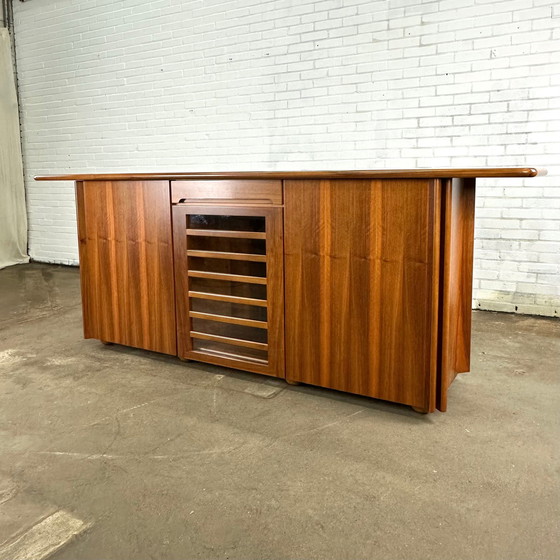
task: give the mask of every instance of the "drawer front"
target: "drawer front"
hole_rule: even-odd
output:
[[[271,205],[281,205],[283,201],[282,190],[282,182],[277,180],[185,180],[183,181],[171,181],[172,202],[176,204],[180,203],[211,204],[236,204],[266,206]]]

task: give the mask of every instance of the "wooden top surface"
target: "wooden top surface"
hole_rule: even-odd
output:
[[[43,181],[99,181],[136,180],[209,179],[246,179],[354,179],[358,178],[367,179],[398,178],[485,178],[508,177],[533,177],[539,175],[545,175],[547,171],[529,167],[510,167],[508,168],[483,168],[411,169],[391,170],[387,169],[371,170],[293,171],[281,171],[211,172],[147,173],[102,173],[37,176],[34,180]]]

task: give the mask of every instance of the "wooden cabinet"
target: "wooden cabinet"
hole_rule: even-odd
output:
[[[539,174],[534,168],[446,169],[314,172],[123,174],[55,176],[38,180],[76,180],[83,308],[85,336],[196,360],[406,404],[421,412],[447,409],[447,390],[457,374],[469,370],[475,187],[475,177],[530,177]]]

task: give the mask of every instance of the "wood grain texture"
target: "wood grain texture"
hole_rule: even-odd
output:
[[[174,205],[173,210],[174,250],[175,260],[176,302],[179,357],[280,377],[284,377],[284,278],[283,255],[283,210],[279,207],[258,207],[182,205]],[[266,277],[254,277],[247,274],[231,274],[189,270],[189,239],[187,235],[188,215],[237,216],[263,216],[266,224],[265,240],[266,246]],[[190,308],[190,296],[195,298],[253,307],[266,307],[267,319],[265,324],[255,320],[227,321],[223,318],[216,322],[231,323],[261,329],[267,325],[267,345],[257,341],[237,341],[235,337],[196,332],[192,325],[192,319],[202,319],[201,315]],[[192,278],[205,279],[211,281],[237,282],[262,288],[266,286],[267,300],[254,298],[250,287],[243,293],[214,294],[191,288]],[[268,361],[259,360],[249,357],[245,360],[238,356],[230,356],[225,352],[204,352],[193,347],[192,338],[245,347],[268,352]],[[231,252],[227,248],[234,237],[231,231],[231,237],[225,238],[224,252]],[[261,266],[265,263],[233,260],[237,263]],[[239,231],[238,240],[252,242]],[[220,237],[210,235],[215,240]]]
[[[149,181],[121,179],[141,175],[83,175],[78,177],[115,177],[119,180],[80,180],[76,183],[84,336],[244,370],[411,405],[418,412],[446,411],[448,389],[457,374],[470,369],[470,352],[475,193],[475,177],[535,176],[534,168],[478,170],[428,170],[204,174],[182,174],[199,180],[181,182],[196,186],[194,204],[174,205],[172,224],[170,183],[148,173]],[[279,178],[284,178],[284,192],[278,192]],[[285,222],[282,208],[274,204],[285,200]],[[199,215],[196,221],[187,220],[187,215]]]
[[[90,174],[76,174],[41,176],[36,176],[35,180],[41,181],[70,180],[74,181],[97,180],[162,180],[185,179],[201,180],[276,179],[309,179],[313,180],[322,179],[360,179],[407,178],[426,178],[431,179],[442,178],[515,177],[533,177],[539,175],[546,175],[546,170],[529,167],[509,167],[505,168],[450,168],[428,169],[366,170],[330,171],[259,171],[237,172],[210,172],[124,173]]]
[[[282,205],[282,184],[281,180],[253,179],[251,180],[205,180],[171,181],[172,203],[178,203],[209,204],[207,203],[230,204]]]
[[[411,405],[431,412],[435,407],[434,389],[437,372],[437,313],[439,256],[439,184],[432,180],[388,180],[285,181],[286,339],[286,379],[297,381]]]
[[[442,183],[442,228],[441,307],[440,311],[441,331],[441,343],[439,373],[437,392],[437,408],[442,412],[447,410],[447,391],[457,374],[469,371],[470,365],[472,303],[472,278],[474,242],[475,194],[475,179],[452,179]]]
[[[116,181],[89,181],[76,184],[84,334],[85,338],[93,338],[168,354],[176,354],[172,239],[170,209],[169,183],[165,181]]]

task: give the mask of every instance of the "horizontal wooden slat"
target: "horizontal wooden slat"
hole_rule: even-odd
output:
[[[200,351],[190,351],[186,353],[185,358],[221,366],[267,375],[273,375],[270,371],[270,366],[268,361],[264,363],[259,363],[249,359],[245,359],[242,355],[242,349],[240,348],[240,354],[238,358],[230,357],[225,357],[209,352],[207,352],[205,348]]]
[[[243,318],[227,316],[209,313],[191,311],[189,314],[190,317],[194,318],[239,325],[258,328],[265,329],[269,328],[266,321],[254,320]]]
[[[227,252],[217,251],[193,250],[187,250],[187,255],[191,257],[221,259],[245,261],[258,262],[266,262],[266,255],[246,253]]]
[[[260,232],[244,231],[224,230],[200,229],[193,229],[187,228],[186,232],[188,236],[217,237],[237,238],[244,239],[266,239],[266,232]]]
[[[216,301],[220,301],[232,303],[251,305],[256,306],[263,307],[267,307],[267,301],[265,300],[228,295],[193,291],[189,291],[188,296],[192,298],[211,300]]]
[[[213,362],[219,365],[231,366],[230,361],[233,360],[237,362],[256,364],[263,366],[268,365],[268,360],[256,358],[252,356],[220,351],[213,349],[203,348],[199,350],[189,352],[190,356],[198,358],[205,357],[203,358],[212,357],[217,358],[221,362]],[[211,360],[205,359],[206,362]],[[238,351],[243,353],[243,350]]]
[[[188,276],[193,277],[210,279],[230,281],[241,282],[267,285],[267,279],[263,277],[258,277],[241,275],[221,273],[190,270],[188,272]]]
[[[190,336],[197,339],[208,340],[228,344],[261,350],[268,350],[268,344],[251,341],[244,340],[223,336],[204,333],[199,332],[195,331],[191,331]]]

